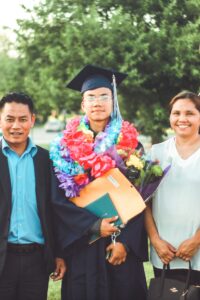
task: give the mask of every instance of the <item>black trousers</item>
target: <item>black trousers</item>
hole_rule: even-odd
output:
[[[187,274],[188,274],[188,270],[184,269],[167,269],[165,275],[166,273],[166,278],[175,279],[186,282]],[[200,271],[192,270],[191,273],[190,284],[195,285],[200,285]],[[162,270],[154,267],[154,273],[155,277],[160,277],[161,275]]]
[[[0,300],[47,300],[48,280],[48,276],[46,271],[45,266],[42,249],[38,249],[33,252],[27,253],[17,253],[8,251],[4,268],[3,272],[0,277]]]

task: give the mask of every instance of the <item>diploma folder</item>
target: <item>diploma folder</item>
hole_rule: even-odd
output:
[[[73,203],[80,207],[86,208],[98,216],[97,212],[98,210],[98,206],[105,208],[105,214],[108,213],[104,218],[114,216],[116,215],[115,210],[113,210],[113,214],[112,216],[109,211],[108,212],[105,203],[106,200],[108,202],[110,197],[113,204],[113,206],[116,210],[119,217],[120,222],[125,225],[128,221],[140,213],[144,210],[146,206],[141,196],[137,190],[121,172],[116,168],[110,170],[102,176],[94,180],[83,188],[80,192],[80,196],[75,197],[70,199]],[[91,211],[91,207],[95,207],[94,211]],[[104,202],[100,197],[104,196]],[[107,198],[105,194],[110,195]],[[106,205],[110,207],[110,203]]]
[[[118,213],[108,193],[107,193],[102,196],[89,204],[90,205],[85,206],[85,208],[100,218],[108,218],[113,217],[118,215]],[[102,237],[98,234],[94,234],[96,233],[92,234],[89,240],[89,244],[90,244]],[[119,226],[123,224],[121,219],[119,217],[114,223],[115,226]]]
[[[108,193],[107,193],[102,196],[89,204],[90,205],[85,206],[85,208],[100,218],[108,218],[116,216],[118,216],[118,213]],[[119,226],[123,224],[121,219],[119,218],[114,222],[116,226]]]

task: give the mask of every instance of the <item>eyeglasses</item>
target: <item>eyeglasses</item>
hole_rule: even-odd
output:
[[[111,100],[113,98],[109,95],[105,94],[106,95],[101,95],[97,97],[98,96],[91,95],[85,96],[84,99],[85,100],[89,103],[92,104],[98,99],[100,102],[105,103]]]

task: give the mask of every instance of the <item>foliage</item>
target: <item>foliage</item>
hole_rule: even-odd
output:
[[[200,0],[146,0],[142,1],[120,0],[108,0],[104,1],[96,0],[41,0],[41,3],[29,12],[31,17],[27,20],[19,20],[20,28],[17,33],[18,59],[19,66],[17,81],[20,88],[29,91],[36,100],[38,109],[44,116],[53,108],[61,109],[66,108],[68,112],[78,112],[80,107],[80,94],[65,89],[65,85],[86,63],[91,63],[117,69],[128,73],[128,77],[118,89],[120,94],[119,99],[124,118],[135,122],[143,133],[152,135],[154,139],[161,138],[168,123],[167,104],[170,98],[183,89],[198,91],[199,87],[199,40],[200,18],[198,13],[200,4]]]
[[[7,37],[2,35],[0,35],[0,79],[1,77],[0,86],[0,96],[2,96],[10,90],[14,90],[16,87],[17,65],[17,63],[15,58],[9,56],[9,50],[11,47],[10,43]]]

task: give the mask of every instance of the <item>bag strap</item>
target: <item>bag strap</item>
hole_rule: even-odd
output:
[[[161,282],[160,287],[160,297],[162,295],[164,287],[164,282],[166,274],[166,269],[169,269],[169,264],[167,265],[168,264],[163,264],[163,268],[161,274],[161,279],[160,277]]]
[[[170,264],[163,264],[163,267],[161,275],[160,295],[162,295],[162,294],[164,287],[164,283],[166,275],[166,269],[170,270]],[[184,291],[187,291],[189,287],[190,283],[191,275],[192,268],[191,266],[191,262],[189,259],[188,264],[188,271],[186,280],[185,285]]]
[[[185,289],[184,288],[185,291],[188,290],[190,284],[191,274],[192,269],[191,265],[191,261],[189,259],[188,263],[189,265],[188,272],[186,280]]]

